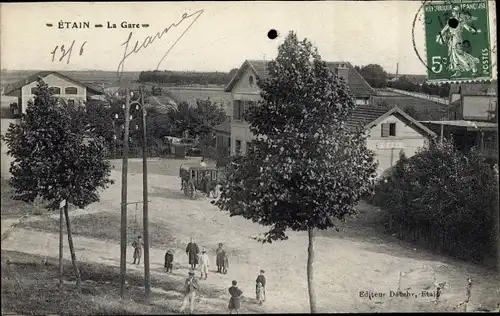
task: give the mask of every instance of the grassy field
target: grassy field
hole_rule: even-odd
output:
[[[116,242],[120,242],[120,212],[111,213],[104,212],[101,213],[78,216],[71,220],[74,234],[83,236],[92,237],[105,240],[111,240]],[[172,235],[167,222],[155,220],[150,223],[149,227],[152,246],[159,247],[169,247],[176,246],[176,241]],[[128,226],[128,242],[131,243],[136,235],[142,234],[142,205],[136,212],[134,206],[129,207]],[[17,227],[56,233],[59,231],[59,219],[48,218],[42,220],[21,222]]]
[[[88,315],[105,314],[109,315],[140,314],[170,314],[175,313],[179,306],[182,295],[182,282],[176,282],[170,278],[158,278],[152,275],[152,287],[151,304],[146,304],[144,300],[143,279],[141,273],[128,271],[126,298],[122,301],[119,297],[119,268],[110,266],[80,262],[78,264],[82,278],[82,290],[78,291],[75,285],[73,269],[69,260],[64,261],[64,283],[62,288],[58,288],[58,260],[49,258],[46,260],[39,256],[17,252],[1,250],[1,272],[2,287],[1,291],[2,305],[2,315],[7,313],[47,315],[51,314],[64,315]],[[208,299],[208,305],[221,294],[219,289],[203,286],[200,291],[201,295]]]

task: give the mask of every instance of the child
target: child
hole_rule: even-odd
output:
[[[228,256],[227,252],[224,252],[223,262],[222,271],[223,274],[227,274],[227,272],[229,265]]]
[[[260,304],[265,301],[265,290],[266,280],[264,275],[265,271],[264,270],[260,270],[260,275],[257,277],[256,282],[256,294],[257,300],[259,303]],[[260,289],[259,286],[259,282],[260,284]]]
[[[208,276],[209,261],[209,258],[207,254],[205,249],[202,249],[202,253],[200,256],[200,266],[201,274],[200,279],[204,279],[203,278],[204,275],[206,280]]]
[[[169,249],[165,254],[165,262],[164,266],[166,270],[166,272],[168,272],[172,273],[173,268],[173,264],[174,256],[173,250]]]
[[[133,258],[134,258],[133,264],[136,264],[136,260],[138,265],[140,262],[142,255],[143,242],[142,241],[142,236],[139,235],[136,240],[132,243],[132,245],[134,248]]]
[[[238,312],[240,308],[240,299],[243,293],[242,292],[237,286],[237,281],[232,281],[232,285],[229,289],[229,294],[230,292],[231,297],[229,301],[228,308],[230,311],[230,315],[234,310],[238,315]]]
[[[264,294],[263,287],[261,282],[257,282],[256,293],[256,298],[259,304],[262,305],[262,303],[264,300]]]

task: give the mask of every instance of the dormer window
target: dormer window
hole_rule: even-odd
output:
[[[253,76],[249,76],[249,84],[252,85],[253,85],[254,81],[254,77]]]

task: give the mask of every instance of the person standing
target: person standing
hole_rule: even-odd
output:
[[[224,252],[223,264],[222,271],[223,274],[226,274],[229,267],[229,263],[228,256],[227,252]]]
[[[190,271],[188,274],[188,277],[185,282],[185,294],[182,305],[179,311],[180,313],[184,312],[185,308],[186,308],[188,303],[189,303],[190,314],[191,313],[193,313],[196,296],[196,294],[199,288],[198,283],[194,275],[195,275],[194,271]]]
[[[207,254],[205,249],[202,249],[202,253],[200,256],[200,266],[201,274],[200,279],[203,279],[203,276],[205,280],[206,280],[208,276],[209,262],[209,258]]]
[[[231,315],[234,311],[237,315],[241,305],[240,303],[240,299],[243,293],[242,292],[237,286],[237,281],[233,280],[232,282],[232,286],[228,289],[229,293],[231,296],[229,300],[228,309],[229,309]]]
[[[265,271],[264,270],[260,270],[260,275],[257,277],[256,282],[256,298],[259,302],[261,305],[264,300],[265,302],[265,298],[266,294],[265,293],[266,279],[264,275]],[[259,282],[261,287],[259,289]]]
[[[166,272],[168,272],[172,273],[173,267],[174,254],[173,250],[169,249],[165,254],[165,260],[164,267],[166,270]]]
[[[142,236],[139,235],[136,240],[133,241],[132,245],[134,248],[133,258],[134,258],[133,264],[136,264],[136,260],[138,265],[140,262],[142,255],[143,242],[142,241]]]
[[[200,162],[200,166],[203,167],[207,167],[206,163],[205,162],[203,157]]]
[[[195,243],[193,238],[191,238],[189,243],[186,248],[186,253],[188,256],[190,266],[191,264],[191,269],[194,270],[196,269],[196,266],[198,263],[199,248],[197,244]]]
[[[223,243],[219,243],[218,246],[218,248],[216,250],[216,259],[217,271],[218,273],[222,273],[222,271],[224,264],[224,258],[225,252],[223,248]]]

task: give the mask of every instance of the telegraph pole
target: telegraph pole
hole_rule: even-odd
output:
[[[144,267],[145,289],[145,297],[147,302],[149,302],[151,287],[150,281],[150,277],[149,246],[149,230],[148,207],[148,185],[147,156],[147,143],[146,122],[146,118],[147,112],[145,108],[144,99],[144,92],[142,87],[140,90],[140,102],[142,109],[143,140],[143,224],[144,246]]]
[[[129,89],[126,89],[125,109],[124,114],[125,118],[124,129],[123,157],[122,168],[121,214],[121,242],[120,265],[120,295],[123,300],[125,292],[126,273],[127,231],[127,180],[128,166],[129,132],[130,110],[130,96]]]

